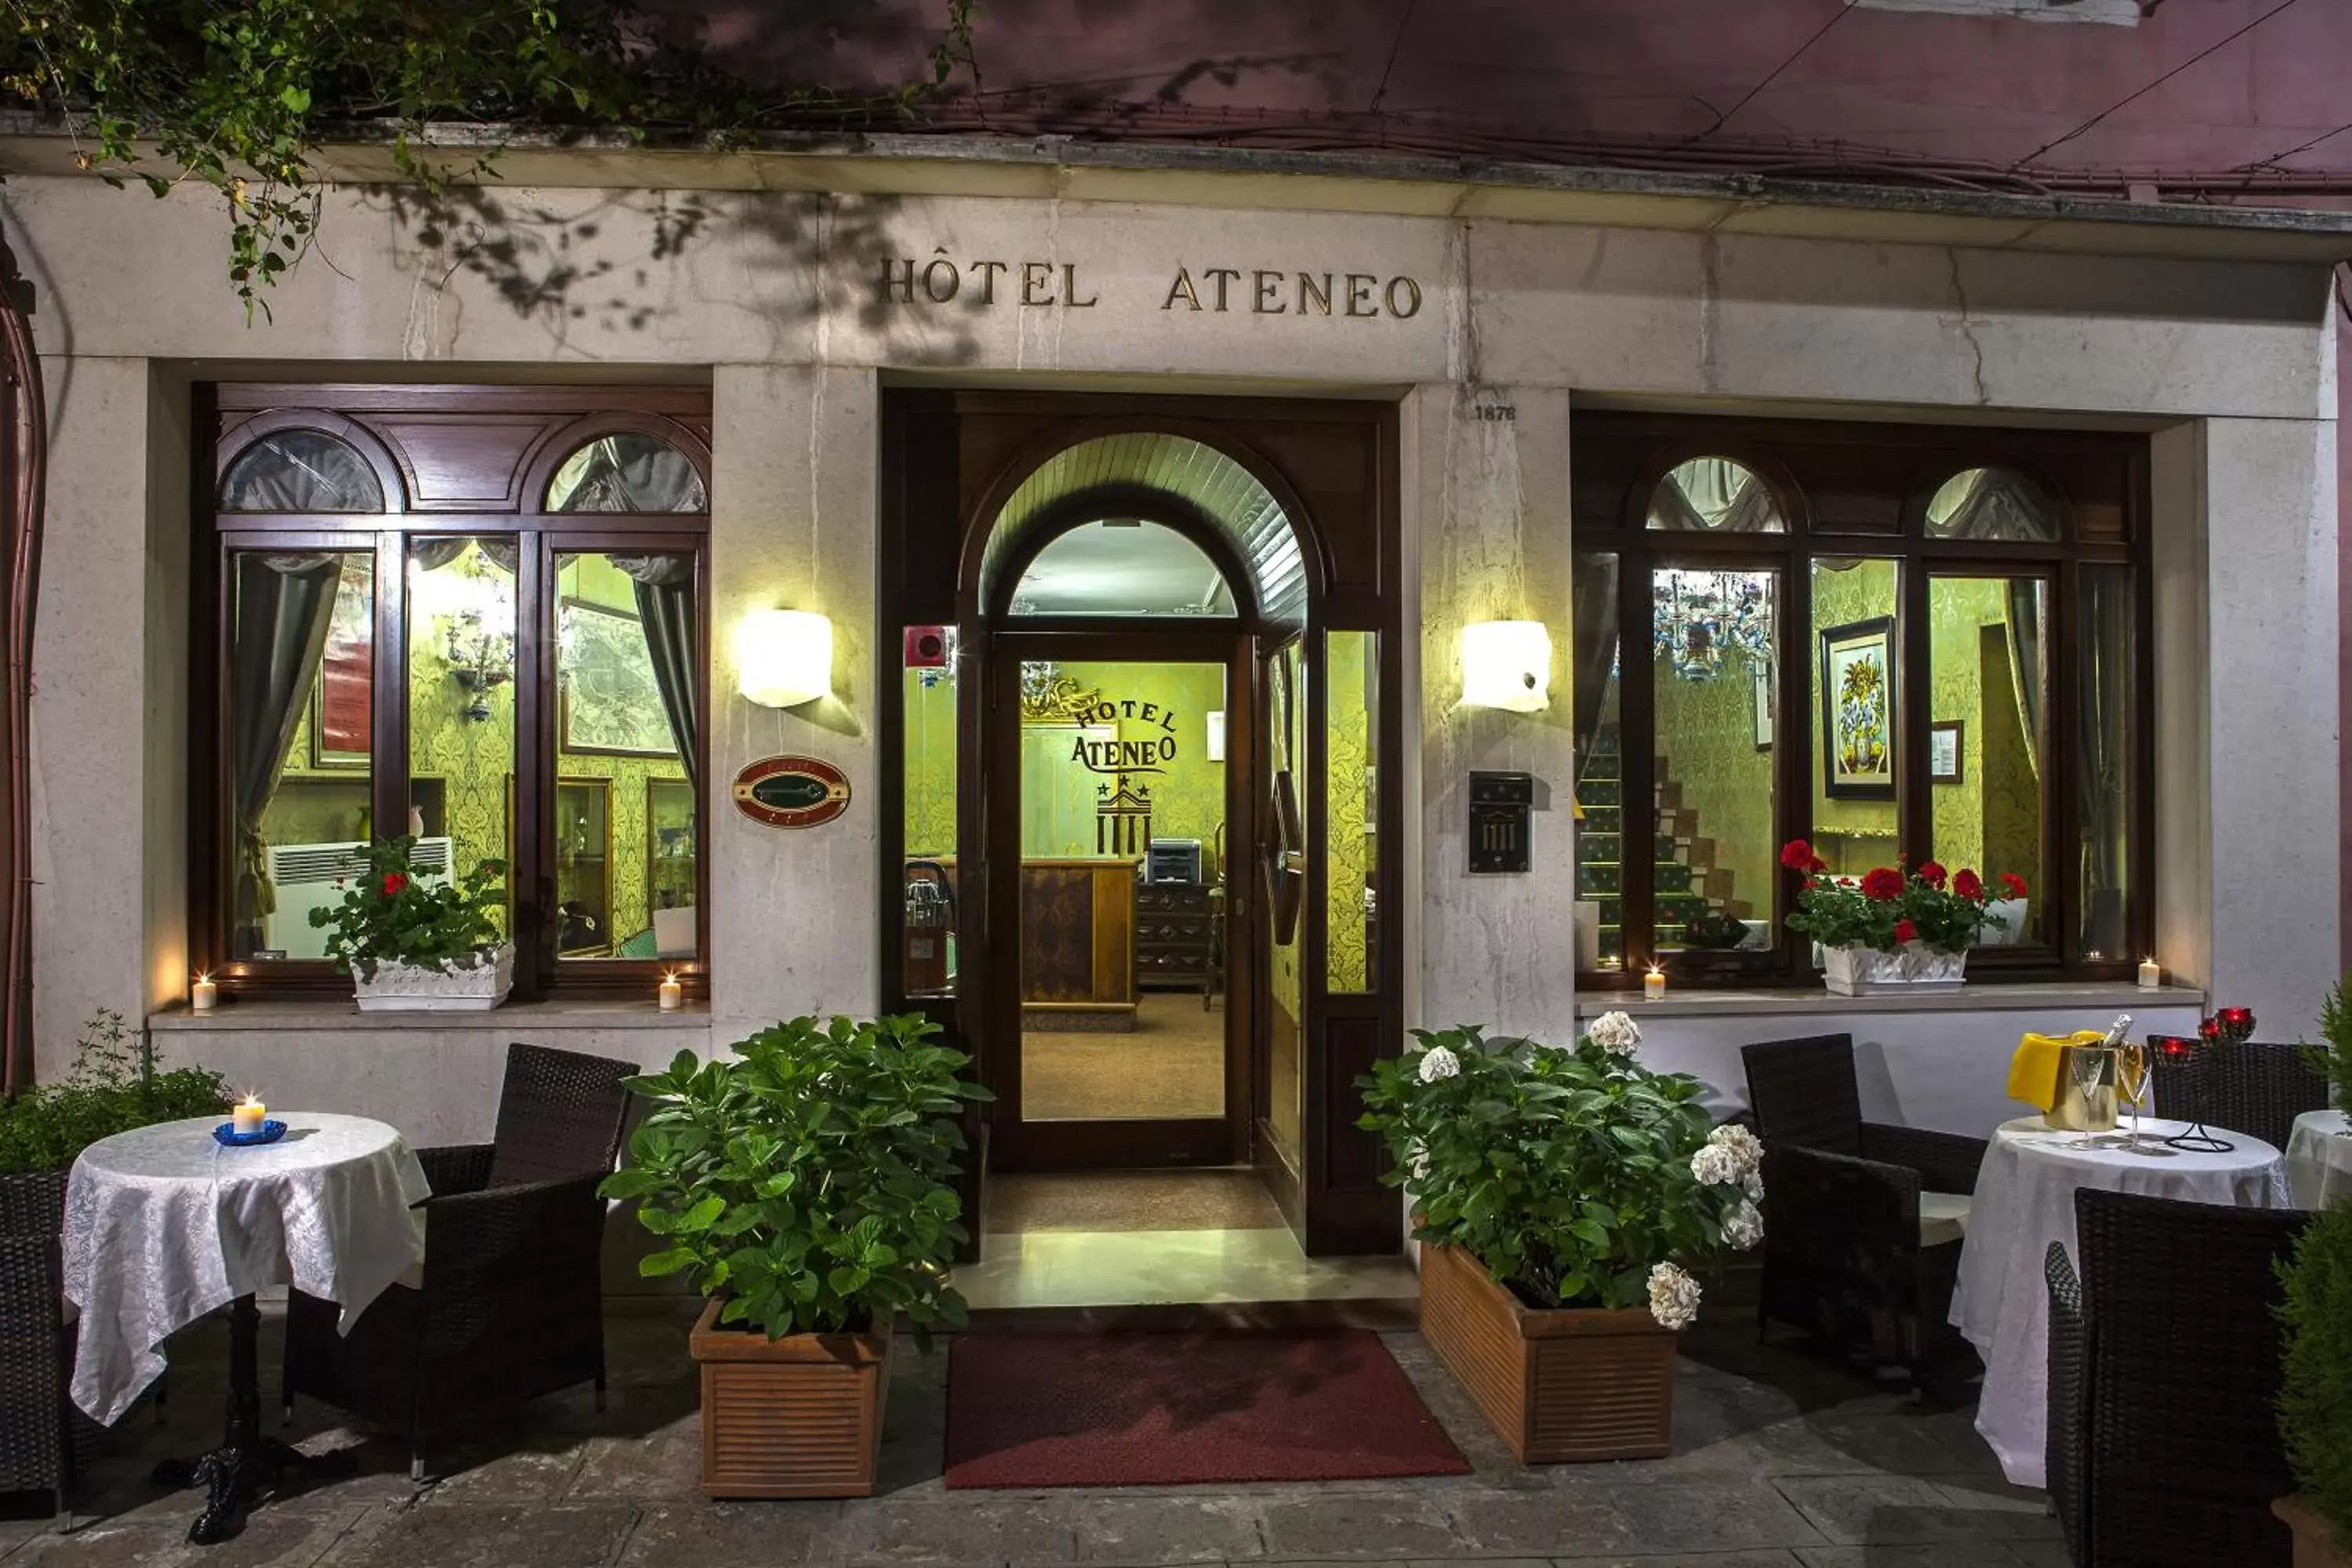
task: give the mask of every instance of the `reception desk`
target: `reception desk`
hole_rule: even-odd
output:
[[[1137,858],[1024,858],[1020,879],[1022,988],[1024,1027],[1043,1030],[1130,1030],[1136,1016],[1135,900]]]

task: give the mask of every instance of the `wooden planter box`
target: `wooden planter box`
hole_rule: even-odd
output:
[[[1655,1322],[1647,1310],[1531,1310],[1491,1279],[1483,1266],[1462,1249],[1424,1244],[1421,1252],[1421,1327],[1423,1337],[1470,1394],[1490,1425],[1524,1464],[1665,1457],[1669,1452],[1676,1336]]]
[[[2288,1525],[2294,1535],[2293,1568],[2352,1568],[2352,1556],[2336,1548],[2328,1524],[2295,1495],[2275,1500],[2272,1506],[2274,1515]]]
[[[763,1334],[718,1326],[719,1300],[709,1301],[690,1337],[690,1352],[699,1366],[702,1417],[702,1489],[711,1498],[775,1499],[864,1497],[874,1492],[892,1340],[888,1332],[866,1335],[794,1335],[771,1342]]]

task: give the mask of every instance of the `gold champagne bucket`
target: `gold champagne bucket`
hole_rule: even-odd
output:
[[[2116,1049],[2101,1044],[2069,1044],[2061,1048],[2055,1100],[2044,1117],[2046,1126],[2062,1131],[2097,1132],[2113,1131],[2117,1125],[2119,1072]],[[2095,1065],[2084,1063],[2079,1058],[2096,1058]]]

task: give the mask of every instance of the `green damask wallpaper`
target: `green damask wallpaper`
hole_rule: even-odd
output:
[[[462,715],[470,696],[455,681],[441,642],[427,636],[411,639],[409,661],[412,797],[426,807],[426,830],[453,836],[457,872],[461,874],[485,858],[509,858],[509,792],[514,767],[514,705],[511,681],[492,689],[488,720],[468,720]],[[685,768],[677,758],[592,755],[562,752],[556,764],[562,780],[611,780],[612,816],[609,847],[612,934],[617,942],[649,927],[646,805],[649,780],[685,778]],[[366,772],[312,767],[308,708],[287,752],[285,778],[265,817],[265,835],[273,843],[334,842],[368,837]],[[563,595],[635,611],[629,579],[599,556],[568,560],[560,582]],[[504,574],[472,550],[441,570],[486,580]]]
[[[1812,626],[1801,641],[1788,638],[1790,657],[1801,658],[1809,673],[1807,712],[1804,730],[1812,763],[1814,841],[1819,851],[1835,873],[1856,875],[1894,860],[1898,816],[1895,801],[1832,799],[1822,784],[1823,732],[1820,694],[1820,633],[1826,628],[1896,614],[1895,563],[1883,559],[1864,559],[1841,572],[1816,563],[1811,573]]]
[[[1680,787],[1683,805],[1696,813],[1696,835],[1715,840],[1717,865],[1732,872],[1730,899],[1748,907],[1739,912],[1753,918],[1771,918],[1777,862],[1773,814],[1774,753],[1755,749],[1754,684],[1747,663],[1733,658],[1711,679],[1695,681],[1680,679],[1662,661],[1653,667],[1658,754],[1665,760],[1664,777]]]
[[[1327,635],[1328,730],[1327,892],[1327,976],[1332,993],[1368,990],[1368,942],[1363,898],[1375,847],[1373,776],[1376,753],[1372,721],[1378,706],[1371,689],[1375,633],[1336,630]]]

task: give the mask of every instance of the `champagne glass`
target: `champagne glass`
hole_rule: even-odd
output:
[[[2075,1047],[2068,1050],[2067,1057],[2074,1080],[2086,1116],[2094,1101],[2107,1055],[2107,1051]],[[2101,1142],[2101,1135],[2085,1127],[2084,1142],[2087,1146],[2097,1146]]]
[[[2131,1107],[2131,1128],[2126,1148],[2136,1154],[2141,1151],[2141,1102],[2147,1088],[2147,1061],[2145,1044],[2126,1040],[2118,1046],[2116,1058],[2119,1089]]]

